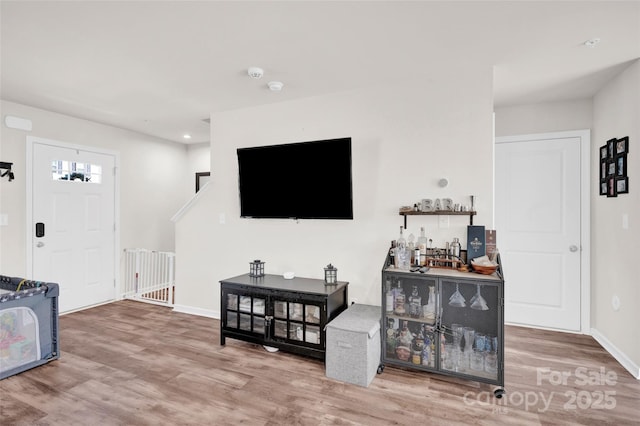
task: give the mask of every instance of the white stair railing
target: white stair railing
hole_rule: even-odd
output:
[[[174,300],[173,296],[175,284],[175,253],[154,251],[145,249],[124,249],[124,288],[123,297],[158,304],[173,306]]]

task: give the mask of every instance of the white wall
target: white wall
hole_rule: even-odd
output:
[[[592,99],[587,99],[573,101],[531,104],[495,108],[495,131],[497,137],[574,130],[590,129],[593,123],[592,112]]]
[[[640,378],[640,311],[640,282],[637,268],[638,256],[638,241],[640,237],[640,112],[640,62],[636,62],[607,84],[594,98],[594,130],[592,134],[592,231],[592,324],[595,336],[615,355],[616,350],[624,358],[619,360],[632,371]],[[613,198],[598,195],[599,175],[599,147],[605,144],[608,139],[629,136],[628,172],[630,193]],[[619,310],[615,310],[611,303],[615,294],[621,302]],[[624,214],[628,215],[628,229],[623,229],[622,218]]]
[[[380,305],[381,268],[391,240],[396,238],[403,219],[398,215],[398,208],[424,198],[448,197],[467,204],[471,193],[478,197],[476,224],[490,224],[492,213],[492,73],[468,68],[453,75],[394,86],[367,89],[220,113],[212,116],[211,160],[213,177],[209,188],[194,207],[183,216],[176,226],[177,276],[176,301],[179,309],[219,316],[219,280],[248,272],[249,262],[257,258],[264,260],[266,272],[278,274],[291,269],[299,276],[322,278],[324,266],[331,262],[338,268],[338,279],[350,282],[349,294],[361,303]],[[353,169],[354,221],[308,220],[304,221],[244,219],[239,218],[236,149],[240,147],[322,139],[352,136]],[[468,219],[452,216],[449,229],[438,229],[438,217],[409,217],[409,231],[418,235],[420,226],[425,226],[429,237],[439,246],[457,236],[465,243]],[[439,188],[436,181],[445,175],[450,181],[449,188]],[[225,217],[226,223],[220,224],[220,215]]]
[[[193,192],[194,179],[192,174],[187,173],[187,148],[183,145],[100,124],[10,102],[2,101],[0,105],[3,119],[1,130],[0,160],[14,163],[15,180],[10,182],[5,178],[0,181],[0,212],[8,215],[10,225],[0,227],[0,274],[26,277],[26,200],[25,172],[26,136],[30,135],[69,143],[113,150],[120,153],[121,211],[120,232],[121,248],[139,247],[170,251],[174,251],[174,228],[170,218],[186,202]],[[4,124],[4,115],[12,115],[33,120],[33,130],[28,132],[7,128]]]

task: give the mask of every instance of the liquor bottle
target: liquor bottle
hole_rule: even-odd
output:
[[[406,300],[404,291],[401,285],[401,281],[398,279],[398,285],[396,289],[394,301],[394,313],[398,315],[403,315],[406,313],[405,306],[405,300]]]
[[[431,285],[433,286],[429,286],[429,290],[428,301],[426,307],[426,311],[424,312],[425,322],[432,325],[435,324],[435,313],[436,309],[435,302],[435,286]]]
[[[411,352],[411,360],[412,364],[419,365],[421,364],[422,349],[423,339],[421,335],[415,335],[412,343]]]
[[[422,353],[422,365],[431,367],[432,365],[431,361],[433,360],[431,353],[432,347],[431,349],[433,338],[433,334],[425,331],[424,336],[424,343]]]
[[[396,352],[397,340],[397,333],[395,327],[395,322],[393,318],[387,318],[386,341],[386,348],[387,356],[391,357],[395,356]]]
[[[386,313],[390,313],[394,311],[394,295],[391,286],[391,281],[387,278],[386,283],[385,303]]]
[[[400,233],[397,241],[395,253],[396,263],[396,267],[400,269],[405,269],[405,270],[410,268],[410,257],[411,255],[407,245],[407,241],[403,234],[403,226],[400,226]]]
[[[415,237],[413,233],[410,233],[408,237],[407,238],[407,246],[409,250],[410,254],[410,265],[416,265],[417,263],[415,259],[415,250],[416,246]]]
[[[406,248],[407,246],[407,242],[403,234],[403,226],[400,226],[400,232],[399,236],[397,240],[397,247],[400,248]]]
[[[405,320],[404,322],[403,320],[403,327],[398,338],[398,344],[405,346],[410,350],[411,348],[414,337],[408,326],[409,322]]]
[[[422,298],[419,296],[418,289],[417,285],[413,285],[412,293],[409,299],[409,312],[411,317],[418,318],[421,316],[422,305],[421,302]]]
[[[427,239],[425,235],[425,231],[424,227],[421,227],[421,233],[418,239],[418,247],[420,251],[420,263],[421,267],[426,265],[427,245]]]
[[[403,321],[403,327],[399,334],[397,338],[396,356],[399,360],[406,361],[410,361],[411,351],[411,344],[413,340],[413,335],[408,327],[408,321]]]
[[[390,264],[392,266],[396,266],[395,259],[396,244],[396,240],[391,240],[391,246],[389,250]]]
[[[410,233],[408,237],[407,238],[407,247],[411,250],[413,250],[415,247],[415,237],[413,233]]]

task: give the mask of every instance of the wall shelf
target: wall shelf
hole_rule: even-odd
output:
[[[399,212],[399,215],[404,216],[404,229],[408,228],[407,227],[407,216],[439,216],[443,215],[452,216],[469,216],[470,225],[473,225],[473,216],[478,213],[475,211],[458,211],[440,210],[438,211],[427,212],[415,211],[411,211]]]

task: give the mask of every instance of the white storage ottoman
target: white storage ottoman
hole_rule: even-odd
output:
[[[366,387],[370,384],[377,372],[381,359],[380,323],[381,319],[381,307],[357,304],[353,304],[326,326],[326,352],[325,359],[326,377]]]

